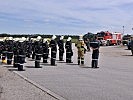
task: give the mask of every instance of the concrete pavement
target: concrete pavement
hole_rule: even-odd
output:
[[[25,67],[26,71],[18,72],[17,70],[16,72],[39,85],[40,87],[44,87],[50,91],[63,99],[63,98],[67,100],[133,100],[133,76],[132,78],[133,72],[133,56],[129,56],[131,54],[129,50],[125,50],[126,48],[127,47],[119,46],[113,46],[109,47],[101,47],[100,50],[99,67],[101,68],[95,69],[90,68],[91,66],[91,52],[87,52],[85,55],[85,67],[77,65],[77,54],[76,49],[77,48],[73,47],[74,54],[73,59],[73,63],[69,64],[67,64],[64,62],[56,61],[57,65],[58,66],[50,66],[50,62],[46,64],[41,63],[42,68],[34,68],[34,61],[31,61],[31,59],[27,59],[27,64],[26,62]]]

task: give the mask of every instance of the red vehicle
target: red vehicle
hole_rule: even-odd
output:
[[[112,33],[107,31],[103,32],[105,31],[100,31],[102,32],[97,33],[98,40],[100,40],[102,46],[103,45],[108,45],[106,46],[113,45],[120,45],[122,38],[122,34],[120,33],[116,33],[118,32]]]

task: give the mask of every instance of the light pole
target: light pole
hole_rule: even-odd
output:
[[[124,25],[123,27],[123,35],[124,33]]]

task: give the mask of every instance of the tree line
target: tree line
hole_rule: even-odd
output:
[[[25,37],[28,38],[26,37],[36,38],[37,36],[41,36],[43,38],[52,38],[53,35],[39,34],[12,34],[2,33],[1,35],[0,33],[0,37],[11,37],[16,38]],[[64,35],[64,39],[68,39],[66,38],[71,37],[73,39],[78,39],[79,36],[77,35]],[[60,36],[63,36],[61,35],[56,35],[58,39]]]

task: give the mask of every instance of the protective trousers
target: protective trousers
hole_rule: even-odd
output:
[[[66,52],[66,63],[71,63],[72,62],[71,58],[72,56],[72,52],[68,52],[70,51]]]
[[[80,65],[80,62],[83,66],[84,64],[84,57],[78,57],[78,65]]]
[[[132,39],[130,45],[131,43],[131,51],[133,57],[133,41]]]
[[[31,52],[27,52],[26,55],[26,57],[30,58],[32,53]]]
[[[99,51],[97,50],[93,50],[92,59],[92,68],[97,68],[98,64]]]
[[[40,62],[42,54],[36,54],[35,63],[35,68],[42,68],[40,66]]]
[[[32,59],[35,59],[35,52],[33,51],[32,55]]]
[[[84,48],[80,48],[78,51],[78,65],[80,65],[80,62],[83,66],[84,64]]]
[[[56,55],[56,51],[51,50],[51,65],[55,65]]]
[[[7,51],[3,51],[2,54],[2,63],[6,63],[6,59]]]
[[[12,62],[13,52],[7,52],[7,64],[11,64]]]
[[[17,62],[18,66],[18,71],[24,71],[23,66],[23,65],[25,62],[25,55],[18,55],[17,60],[18,64]]]
[[[63,61],[63,53],[65,53],[61,51],[63,50],[59,50],[59,60],[62,61]]]
[[[14,61],[13,66],[17,68],[18,66],[18,55],[14,55]]]
[[[48,57],[48,53],[43,53],[43,63],[49,63],[47,61]]]
[[[133,55],[133,49],[131,49],[132,57]]]

